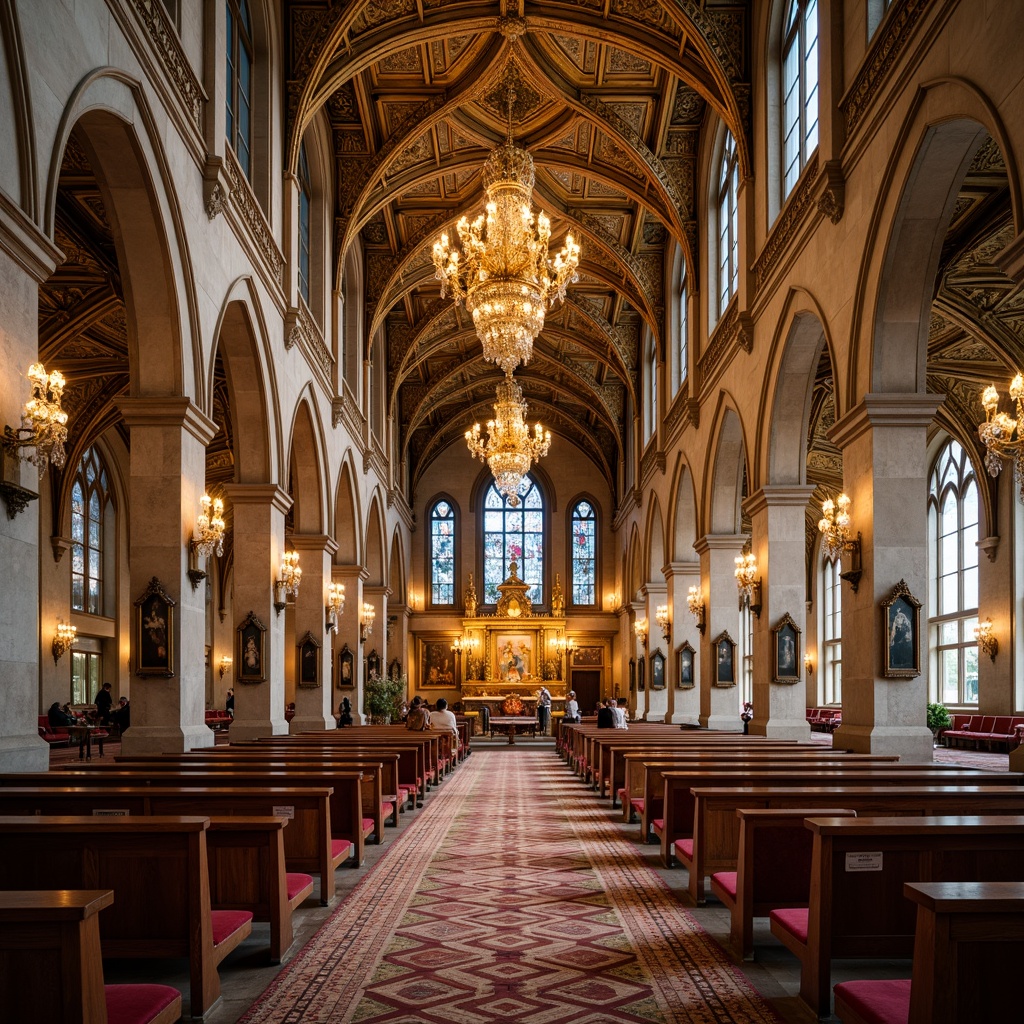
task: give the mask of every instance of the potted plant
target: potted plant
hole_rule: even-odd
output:
[[[753,717],[753,703],[745,701],[743,705],[743,709],[740,716],[743,723],[743,729],[745,735],[749,732],[749,724]]]
[[[942,703],[927,703],[927,724],[933,735],[933,743],[937,744],[942,731],[950,727],[951,723],[951,719],[947,709]]]
[[[405,694],[407,682],[404,677],[392,679],[388,678],[372,677],[365,683],[364,694],[364,709],[372,724],[389,724],[398,714],[399,703]]]

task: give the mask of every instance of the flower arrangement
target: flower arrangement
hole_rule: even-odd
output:
[[[750,702],[744,702],[740,718],[743,722],[748,723],[753,719],[753,704]]]
[[[524,710],[524,705],[522,700],[517,696],[509,696],[502,702],[502,710],[503,714],[511,716],[517,716],[522,714]]]

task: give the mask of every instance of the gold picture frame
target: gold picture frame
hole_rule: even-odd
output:
[[[736,643],[727,631],[723,631],[712,643],[715,654],[715,663],[714,686],[719,687],[730,687],[736,685],[736,670],[735,659]]]
[[[251,610],[238,628],[237,633],[235,671],[236,680],[241,683],[260,683],[266,680],[265,667],[265,640],[266,628],[259,618]]]
[[[773,639],[773,682],[778,683],[794,684],[800,681],[800,666],[802,662],[800,645],[801,639],[801,630],[788,611],[772,629]]]
[[[176,603],[155,575],[150,581],[146,590],[134,603],[136,628],[135,633],[136,675],[140,677],[155,677],[170,678],[174,676],[174,611]]]
[[[915,678],[921,674],[920,653],[920,627],[921,603],[911,593],[904,579],[900,580],[881,604],[883,619],[883,674],[885,678],[900,679]]]

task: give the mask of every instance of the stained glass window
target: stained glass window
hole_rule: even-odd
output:
[[[103,614],[103,554],[104,512],[108,504],[106,471],[95,449],[89,448],[83,455],[72,489],[71,530],[72,538],[72,609],[93,614]]]
[[[525,476],[519,488],[520,505],[511,507],[492,483],[487,493],[484,504],[484,604],[496,604],[501,596],[497,588],[508,574],[508,566],[513,561],[517,562],[519,578],[532,586],[527,595],[536,606],[544,601],[543,575],[544,501],[540,490],[531,477]]]
[[[596,516],[594,508],[588,501],[582,500],[577,503],[573,509],[571,527],[572,575],[572,604],[591,606],[596,605]]]
[[[450,503],[442,499],[435,504],[431,512],[430,520],[431,566],[431,601],[433,605],[453,605],[455,600],[455,512]]]
[[[226,0],[226,136],[247,179],[251,177],[251,131],[253,47],[251,20],[247,0]]]

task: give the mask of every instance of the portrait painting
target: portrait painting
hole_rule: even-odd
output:
[[[772,629],[773,636],[774,666],[773,683],[795,683],[799,681],[801,660],[800,643],[801,630],[787,612],[783,617]]]
[[[174,601],[157,578],[153,577],[143,595],[134,602],[136,623],[136,674],[143,677],[150,676],[169,678],[174,675],[173,656]]]
[[[691,688],[695,686],[694,671],[694,649],[688,642],[684,642],[677,650],[678,667],[677,688]]]
[[[354,683],[354,658],[353,653],[347,644],[344,644],[339,652],[337,662],[337,689],[349,689],[353,687]]]
[[[401,661],[397,658],[395,658],[389,663],[387,675],[390,680],[399,680],[402,675],[402,668]]]
[[[646,690],[646,681],[645,677],[646,671],[646,659],[642,657],[637,660],[636,670],[637,676],[637,692],[643,692]]]
[[[583,646],[574,648],[572,655],[572,664],[579,667],[592,666],[599,666],[603,664],[603,648],[599,646]]]
[[[297,686],[305,687],[320,687],[321,649],[321,644],[308,630],[297,646],[297,655],[298,661],[296,675]]]
[[[455,655],[451,648],[451,638],[420,641],[422,645],[421,671],[420,686],[426,688],[453,688],[455,684]]]
[[[495,638],[495,661],[498,678],[507,682],[510,688],[533,678],[541,666],[535,665],[533,658],[533,636],[529,634],[497,634]]]
[[[237,630],[236,677],[240,683],[257,683],[265,681],[265,638],[266,628],[252,610]]]
[[[727,631],[723,631],[713,642],[713,648],[715,652],[715,671],[714,682],[716,686],[726,687],[735,685],[735,643]]]
[[[665,688],[665,664],[666,660],[664,654],[658,649],[650,655],[650,686],[652,690],[660,690]]]
[[[381,674],[382,663],[381,658],[376,649],[372,649],[367,657],[367,678],[379,678]]]
[[[921,604],[911,593],[902,578],[882,604],[884,630],[883,673],[886,678],[913,678],[920,675],[920,612]]]

